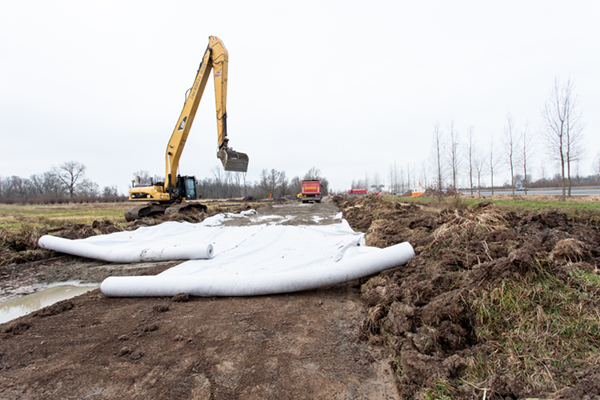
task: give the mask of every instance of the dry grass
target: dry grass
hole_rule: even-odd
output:
[[[433,237],[436,241],[441,238],[467,229],[476,230],[480,229],[488,232],[499,229],[506,229],[506,212],[492,204],[486,207],[479,207],[469,208],[462,210],[449,210],[441,214],[444,221],[433,233]]]
[[[542,261],[535,271],[522,276],[515,276],[506,280],[495,290],[483,294],[474,304],[478,318],[476,334],[481,342],[486,342],[490,351],[470,357],[464,375],[465,380],[484,387],[486,382],[481,379],[497,374],[511,374],[520,378],[532,390],[537,391],[552,388],[556,391],[569,384],[570,372],[600,363],[600,315],[599,311],[600,277],[596,272],[588,272],[575,268],[561,275],[547,272]]]

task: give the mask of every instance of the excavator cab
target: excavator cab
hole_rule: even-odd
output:
[[[179,184],[180,189],[183,191],[179,194],[181,199],[189,200],[193,200],[197,199],[196,188],[196,183],[195,176],[178,176]]]
[[[219,150],[217,156],[221,161],[226,171],[241,172],[247,172],[249,162],[249,158],[247,154],[239,152],[237,152],[230,148],[224,148]]]

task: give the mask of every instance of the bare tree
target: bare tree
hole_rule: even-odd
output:
[[[267,180],[268,184],[269,194],[276,195],[276,191],[278,187],[280,182],[281,172],[278,171],[274,169],[270,169],[272,170],[268,173],[268,178]]]
[[[247,172],[243,172],[239,173],[241,174],[243,185],[244,193],[243,191],[243,196],[246,197],[247,195],[247,186],[246,182],[247,178]]]
[[[319,169],[314,166],[304,175],[304,180],[311,180],[320,179],[321,175],[321,173],[320,169]]]
[[[287,177],[285,171],[280,172],[279,181],[280,195],[284,197],[287,193],[289,189],[289,182]]]
[[[140,170],[133,173],[134,181],[135,185],[150,185],[152,181],[152,179],[148,171],[144,170]]]
[[[546,174],[547,176],[546,171],[545,163],[543,160],[541,163],[540,169],[542,185],[545,186],[546,186],[546,179],[547,181]]]
[[[475,169],[477,173],[477,188],[478,196],[480,199],[481,195],[481,179],[483,170],[485,166],[485,155],[482,153],[478,152],[476,148],[474,150],[473,164]]]
[[[301,182],[300,178],[296,176],[297,177],[292,178],[291,182],[290,183],[290,188],[291,192],[295,195],[299,194],[301,191]]]
[[[374,172],[372,182],[370,187],[377,191],[381,189],[382,185],[383,186],[378,172]]]
[[[595,157],[593,162],[592,167],[593,175],[595,175],[597,180],[597,184],[600,184],[600,152],[598,152]]]
[[[505,161],[508,165],[510,169],[511,178],[511,182],[512,196],[515,197],[515,173],[514,168],[516,163],[517,151],[517,147],[515,125],[512,117],[509,112],[507,119],[507,123],[504,130],[503,145],[506,157]]]
[[[82,164],[78,162],[72,161],[62,163],[58,168],[54,167],[54,172],[65,188],[68,192],[71,198],[74,197],[78,185],[83,181],[86,167]]]
[[[395,194],[400,191],[399,190],[399,179],[398,172],[399,172],[397,163],[394,160],[393,164],[390,164],[389,169],[389,185],[390,191],[394,194]]]
[[[554,160],[559,162],[562,191],[562,200],[566,201],[566,181],[568,178],[569,184],[569,197],[571,194],[571,173],[570,175],[571,162],[579,159],[583,153],[583,148],[581,144],[583,127],[581,123],[581,113],[577,111],[577,100],[574,90],[574,86],[570,79],[562,85],[556,77],[554,86],[551,91],[542,111],[543,123],[542,136],[549,151],[551,156]]]
[[[52,171],[49,171],[42,174],[35,175],[31,175],[30,179],[36,196],[42,196],[48,198],[54,198],[56,199],[63,196],[64,192],[62,183],[58,177],[57,174]]]
[[[118,197],[119,195],[118,189],[116,185],[112,185],[114,186],[105,186],[102,191],[102,196],[105,197]]]
[[[216,198],[220,198],[224,197],[224,182],[225,178],[224,174],[224,169],[220,166],[214,166],[211,170],[213,175],[214,183],[214,195]]]
[[[406,193],[407,190],[410,190],[410,185],[409,187],[408,182],[405,181],[404,168],[401,166],[399,166],[398,175],[399,177],[400,191],[402,194]]]
[[[499,159],[495,158],[494,153],[494,136],[492,133],[490,140],[489,164],[490,175],[491,179],[491,193],[493,196],[494,192],[494,171],[497,166],[499,162]]]
[[[428,186],[428,182],[427,165],[426,160],[422,160],[421,166],[421,170],[420,174],[419,181],[423,188],[427,188]]]
[[[436,123],[432,135],[432,141],[431,160],[432,166],[435,172],[435,183],[437,190],[441,191],[443,188],[443,158],[442,149],[443,145],[442,140],[442,136],[440,130],[439,123]]]
[[[26,202],[30,197],[34,196],[36,191],[34,186],[31,180],[27,178],[24,179],[18,176],[12,176],[6,179],[4,183],[4,196],[8,199],[18,199],[22,202]]]
[[[80,196],[87,197],[98,197],[100,194],[100,189],[98,184],[88,179],[83,179],[77,186],[76,194]]]
[[[468,142],[467,155],[469,167],[470,194],[473,195],[473,180],[474,158],[474,129],[472,125],[468,129]]]
[[[523,184],[525,196],[527,192],[529,184],[529,178],[527,170],[528,162],[531,156],[532,140],[528,127],[528,122],[526,122],[524,128],[522,132],[522,146],[523,144],[522,159],[524,176],[524,180]]]
[[[453,120],[448,127],[448,134],[450,142],[448,149],[448,154],[452,175],[453,189],[457,191],[458,183],[457,185],[458,174],[461,162],[460,158],[459,149],[459,136],[457,131],[455,130]]]

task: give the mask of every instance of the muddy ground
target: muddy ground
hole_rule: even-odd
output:
[[[464,373],[475,358],[493,358],[499,350],[476,335],[482,324],[473,307],[482,297],[515,276],[525,276],[540,267],[533,260],[544,260],[543,268],[560,280],[568,278],[568,270],[596,271],[600,253],[600,230],[590,221],[571,221],[563,214],[551,211],[532,215],[516,215],[486,202],[471,208],[437,210],[424,205],[389,202],[375,196],[364,198],[336,198],[336,202],[301,206],[294,202],[260,209],[260,215],[296,215],[301,224],[334,223],[331,215],[339,209],[352,227],[366,233],[367,245],[382,247],[409,240],[417,255],[406,265],[370,278],[320,290],[285,295],[244,298],[201,298],[107,299],[98,290],[58,304],[0,326],[0,398],[81,398],[318,399],[351,399],[442,398],[434,391],[443,382],[445,398],[478,399],[556,398],[573,399],[600,397],[600,369],[596,359],[569,371],[544,366],[549,384],[533,386],[524,372],[510,369],[510,359],[500,360],[498,369],[466,381]],[[174,264],[120,266],[55,255],[38,261],[16,263],[0,268],[0,288],[13,293],[33,282],[75,279],[98,281],[111,274],[155,274]],[[600,309],[597,293],[579,305],[580,311]]]
[[[0,303],[25,294],[30,294],[42,288],[44,284],[76,280],[86,283],[99,283],[109,276],[155,275],[181,262],[121,264],[109,263],[101,261],[70,256],[38,248],[35,244],[40,235],[47,232],[42,232],[26,241],[17,239],[7,247],[14,251],[7,251],[3,259],[13,260],[0,268]],[[297,202],[278,203],[257,207],[258,213],[254,221],[248,218],[235,218],[222,223],[229,226],[266,223],[270,217],[294,217],[287,221],[283,221],[283,225],[321,225],[339,222],[334,216],[339,212],[337,206],[332,202],[301,204]],[[61,228],[50,230],[50,234],[71,239],[78,239],[101,234],[107,234],[122,230],[114,224],[96,220],[91,227],[81,224],[67,225]],[[221,212],[228,213],[227,209],[216,208],[208,214],[194,212],[188,215],[156,218],[144,218],[129,225],[129,229],[158,224],[166,220],[176,220],[188,222],[199,222],[208,216]],[[247,205],[230,211],[236,213],[250,209]],[[28,256],[36,261],[26,262]]]
[[[106,298],[97,290],[59,303],[0,326],[0,399],[69,398],[122,399],[398,399],[390,352],[359,339],[361,322],[367,316],[358,281],[330,288],[294,294],[240,298],[166,298],[132,299]],[[28,292],[38,283],[77,279],[98,282],[110,275],[155,274],[178,263],[158,263],[118,265],[60,255],[49,259],[11,265],[3,269],[0,281],[4,293]],[[296,216],[288,224],[326,224],[340,222],[332,217],[339,211],[333,202],[301,205],[295,202],[259,208],[259,216]],[[242,219],[232,219],[229,224],[241,223]]]

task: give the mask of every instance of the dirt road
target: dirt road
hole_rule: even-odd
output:
[[[359,327],[367,313],[359,293],[358,282],[321,290],[284,295],[240,298],[153,298],[148,299],[106,298],[97,290],[60,303],[0,326],[0,398],[21,399],[58,398],[130,399],[398,399],[391,357],[385,348],[372,346],[359,339]],[[41,261],[15,270],[14,279],[2,279],[2,289],[17,292],[21,283],[76,279],[98,282],[106,276],[120,274],[155,274],[175,264],[108,265],[94,261],[64,257],[51,261]],[[276,205],[259,209],[258,216],[284,217],[289,224],[323,224],[336,222],[337,207],[330,201],[320,204]]]

